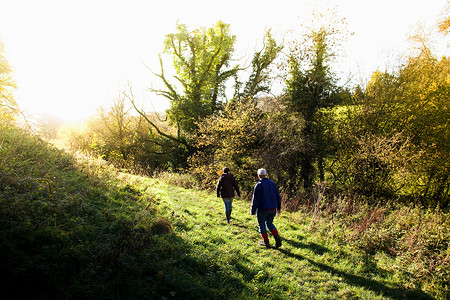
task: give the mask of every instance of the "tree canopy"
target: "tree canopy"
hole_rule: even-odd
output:
[[[157,75],[163,82],[166,89],[155,91],[170,100],[171,105],[167,112],[168,119],[179,129],[180,134],[190,133],[197,127],[196,122],[212,114],[219,109],[225,96],[225,82],[237,73],[239,66],[230,66],[236,37],[230,33],[230,25],[219,21],[213,27],[197,29],[190,31],[186,25],[178,24],[176,33],[166,35],[164,43],[164,51],[172,57],[176,73],[174,77],[178,82],[174,83],[166,77],[161,57],[161,73]]]
[[[2,119],[7,119],[12,118],[18,107],[13,95],[13,91],[15,90],[16,86],[12,76],[12,69],[9,64],[4,55],[4,47],[2,42],[0,40],[0,115]]]

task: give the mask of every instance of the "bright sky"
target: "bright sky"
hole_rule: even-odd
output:
[[[159,83],[146,66],[158,73],[159,69],[158,55],[161,51],[165,34],[174,32],[177,20],[188,25],[192,29],[201,26],[210,27],[219,20],[231,25],[231,32],[237,36],[237,57],[252,55],[266,28],[273,28],[273,33],[279,37],[309,18],[313,10],[328,5],[337,9],[339,16],[347,19],[348,30],[355,33],[348,43],[347,67],[366,76],[378,68],[384,68],[390,56],[406,48],[406,36],[418,22],[430,26],[434,24],[445,7],[447,0],[379,0],[375,1],[355,0],[317,1],[309,0],[230,0],[224,1],[200,0],[0,0],[0,37],[4,44],[6,58],[15,71],[14,77],[18,87],[15,97],[20,107],[29,114],[48,114],[58,116],[67,121],[73,121],[93,115],[100,105],[109,105],[124,87],[127,81],[131,82],[136,97],[140,101],[148,103],[152,102],[155,109],[161,111],[168,108],[168,102],[151,94],[148,88]]]

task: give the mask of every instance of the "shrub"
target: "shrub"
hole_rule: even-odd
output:
[[[151,231],[152,233],[157,235],[164,234],[168,234],[172,232],[172,226],[170,222],[165,218],[160,217],[154,221],[151,227]]]
[[[394,195],[401,193],[411,176],[410,172],[412,161],[420,154],[414,152],[411,147],[410,140],[401,134],[382,135],[380,136],[369,134],[359,138],[355,138],[352,147],[346,146],[354,150],[351,152],[339,153],[332,167],[333,181],[334,185],[340,186],[354,195],[360,195],[371,200],[373,204],[377,204],[380,200],[387,199],[392,199]]]
[[[450,214],[443,211],[438,207],[434,209],[427,209],[413,205],[405,206],[391,203],[375,206],[363,202],[359,199],[352,199],[348,197],[336,197],[332,200],[328,199],[323,205],[323,213],[318,216],[328,227],[331,223],[332,228],[326,227],[326,233],[330,232],[342,242],[353,245],[368,255],[382,258],[388,262],[377,261],[382,267],[409,282],[411,288],[419,288],[431,293],[438,293],[438,298],[448,298],[450,291],[450,260],[448,254],[450,243]],[[388,259],[382,255],[387,255]]]

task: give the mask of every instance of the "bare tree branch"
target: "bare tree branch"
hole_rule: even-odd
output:
[[[128,86],[129,90],[129,94],[128,94],[124,92],[123,95],[128,99],[129,99],[135,110],[154,128],[159,135],[172,141],[178,144],[180,144],[184,145],[187,149],[192,149],[192,146],[187,143],[187,141],[182,138],[178,138],[173,136],[169,134],[167,134],[160,130],[160,129],[154,122],[150,120],[146,114],[136,106],[132,89],[130,85]]]

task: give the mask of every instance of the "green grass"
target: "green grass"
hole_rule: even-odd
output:
[[[279,249],[265,249],[258,245],[260,238],[255,217],[249,214],[249,203],[243,200],[235,199],[233,207],[233,219],[231,224],[226,224],[222,200],[211,193],[171,186],[152,179],[133,177],[139,186],[144,187],[154,201],[159,213],[165,216],[172,224],[174,231],[174,238],[182,240],[185,248],[169,261],[162,260],[157,263],[161,273],[161,284],[169,284],[172,288],[172,295],[186,295],[186,291],[202,291],[194,297],[212,298],[253,299],[258,297],[269,299],[433,299],[423,291],[407,289],[399,282],[395,281],[394,274],[380,268],[374,258],[347,245],[339,244],[328,236],[317,232],[309,219],[299,213],[284,213],[274,220],[283,238],[283,246]]]
[[[425,288],[415,283],[411,270],[420,269],[419,259],[406,270],[398,259],[378,250],[371,254],[374,236],[384,240],[381,230],[360,239],[365,243],[347,242],[341,236],[349,236],[351,229],[344,224],[330,224],[327,218],[320,221],[305,213],[284,213],[274,220],[283,239],[283,246],[279,249],[265,249],[258,245],[260,238],[255,217],[250,215],[249,201],[234,199],[231,225],[225,221],[223,201],[211,192],[188,189],[167,184],[160,180],[118,173],[100,161],[80,156],[76,158],[26,135],[3,131],[0,170],[0,284],[4,299],[286,299],[429,299],[446,297],[439,280],[428,280]],[[402,227],[394,229],[402,232],[416,222],[412,214],[404,212]],[[448,235],[437,235],[437,239],[445,244]],[[433,247],[435,240],[429,235],[427,247]],[[405,250],[405,255],[414,258],[413,253]],[[422,225],[422,230],[435,234]],[[423,272],[421,276],[430,277]]]

